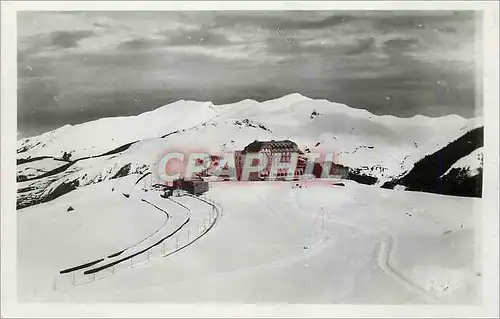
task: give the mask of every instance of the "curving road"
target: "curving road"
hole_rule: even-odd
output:
[[[76,285],[75,280],[75,275],[83,276],[84,280],[80,284],[91,282],[97,279],[95,275],[107,269],[111,269],[113,274],[116,266],[134,258],[147,253],[148,261],[151,250],[156,247],[162,248],[162,257],[167,257],[181,251],[191,245],[209,232],[217,222],[221,215],[221,209],[214,204],[207,200],[196,196],[188,195],[174,199],[175,198],[164,199],[155,192],[147,192],[141,199],[141,201],[165,213],[167,218],[161,227],[153,233],[137,242],[137,243],[107,257],[62,271],[61,274],[71,274],[73,277],[73,285]],[[176,240],[177,244],[174,250],[170,251],[165,251],[165,245],[161,245],[176,235]],[[180,245],[178,237],[181,234],[188,235],[188,242]],[[192,227],[203,225],[201,229],[199,228],[197,234]],[[194,206],[196,210],[192,215],[191,210]],[[190,233],[196,236],[189,238]]]

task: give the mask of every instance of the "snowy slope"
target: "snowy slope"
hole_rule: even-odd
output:
[[[77,183],[79,187],[109,179],[120,173],[142,173],[149,170],[154,172],[161,156],[170,151],[219,153],[223,151],[241,150],[253,140],[290,139],[296,142],[302,151],[313,152],[334,153],[334,161],[379,179],[378,185],[411,169],[415,163],[426,155],[434,152],[471,129],[481,125],[482,118],[466,119],[453,115],[437,118],[418,116],[410,118],[399,118],[392,116],[376,116],[367,111],[324,100],[314,100],[298,94],[291,94],[278,99],[262,102],[244,100],[237,103],[216,106],[209,102],[179,101],[139,115],[128,117],[106,118],[74,126],[65,126],[57,130],[34,137],[18,141],[18,161],[35,160],[18,167],[18,180],[36,179],[21,183],[17,201],[20,207],[35,203],[64,184]],[[47,173],[48,167],[54,167],[63,157],[69,165]]]
[[[480,147],[468,155],[462,158],[456,162],[448,169],[444,175],[448,175],[453,169],[463,170],[467,172],[467,175],[471,177],[477,175],[483,166],[483,156],[484,148]]]
[[[18,144],[18,150],[23,150],[18,158],[45,156],[61,157],[66,152],[70,153],[72,159],[101,154],[128,143],[144,139],[161,136],[177,130],[189,128],[213,117],[216,113],[211,102],[179,101],[136,116],[105,118],[73,126],[67,125],[53,131],[37,136],[20,140]]]
[[[302,183],[302,188],[294,187],[295,183],[215,183],[208,194],[224,207],[224,214],[213,230],[201,240],[177,255],[152,260],[149,264],[126,269],[106,278],[74,288],[33,293],[28,284],[21,294],[23,300],[131,302],[179,302],[308,303],[473,304],[478,302],[480,267],[474,260],[474,233],[477,229],[473,212],[480,199],[450,197],[424,193],[398,192],[346,182],[346,187],[334,186],[328,183]],[[25,263],[32,252],[43,251],[34,243],[22,246],[20,277],[31,270]],[[93,229],[93,224],[101,221],[96,214],[90,214],[83,229]],[[47,216],[48,211],[36,205],[30,215]],[[43,250],[52,260],[61,261],[64,257],[51,250]],[[26,217],[20,227],[33,232],[30,236],[36,236],[38,229],[25,223]],[[57,226],[63,228],[71,226],[69,219],[60,219]],[[142,234],[138,227],[129,232],[134,239]],[[86,195],[78,189],[72,196],[73,200]],[[109,232],[110,243],[121,237]],[[89,242],[74,243],[84,250]],[[103,214],[111,216],[117,213],[106,209]],[[42,229],[49,229],[52,225],[44,225]]]
[[[38,205],[22,210],[18,216],[18,258],[20,262],[17,270],[22,273],[19,290],[23,291],[29,287],[52,286],[53,275],[64,269],[88,262],[114,253],[134,244],[154,231],[165,222],[165,214],[134,198],[129,199],[123,196],[123,191],[130,191],[131,178],[125,178],[112,183],[101,183],[82,188],[77,192],[71,193],[52,202]],[[68,211],[69,206],[74,210]]]

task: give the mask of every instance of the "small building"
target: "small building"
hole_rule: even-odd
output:
[[[190,180],[178,179],[173,182],[173,188],[176,189],[181,189],[186,191],[191,194],[196,195],[198,195],[207,192],[209,189],[209,184],[207,181],[199,180]]]

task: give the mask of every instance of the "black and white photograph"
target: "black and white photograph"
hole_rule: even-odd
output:
[[[2,278],[9,277],[16,290],[9,296],[20,304],[140,305],[185,304],[280,306],[292,305],[411,306],[467,306],[470,311],[488,304],[490,312],[469,312],[493,316],[489,297],[498,297],[498,144],[498,117],[498,87],[492,100],[486,96],[488,84],[498,82],[498,70],[486,66],[498,64],[498,46],[493,63],[485,49],[498,33],[498,3],[476,8],[418,6],[353,7],[308,7],[306,2],[267,8],[264,2],[241,8],[236,3],[183,7],[181,3],[156,9],[140,6],[119,9],[117,1],[108,9],[97,1],[92,8],[56,4],[53,9],[25,6],[11,14],[12,60],[6,61],[7,44],[2,39],[2,69],[14,72],[2,78],[2,97],[9,87],[11,99],[2,98],[2,230],[9,228],[9,239],[2,235],[2,248],[14,249],[12,273],[2,265]],[[4,226],[7,214],[14,227]],[[291,315],[312,316],[305,311]]]

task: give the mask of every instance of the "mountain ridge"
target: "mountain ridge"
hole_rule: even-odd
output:
[[[440,119],[444,118],[455,117],[461,120],[466,120],[477,119],[482,121],[483,117],[479,116],[471,117],[467,118],[454,113],[440,116],[430,116],[421,114],[417,114],[410,117],[400,117],[389,114],[384,114],[378,115],[369,111],[370,110],[364,108],[352,107],[346,104],[339,103],[328,99],[314,99],[300,93],[291,93],[281,97],[260,102],[253,99],[244,99],[239,101],[223,104],[215,104],[211,101],[191,100],[180,99],[168,104],[162,105],[152,110],[143,112],[135,115],[120,115],[104,117],[86,122],[75,124],[70,124],[68,123],[54,129],[35,135],[27,136],[17,139],[18,144],[21,141],[34,138],[42,135],[51,133],[65,129],[103,120],[106,119],[120,119],[133,118],[145,114],[150,114],[158,110],[184,102],[193,103],[202,103],[214,106],[216,108],[222,108],[226,106],[230,106],[245,102],[249,102],[259,104],[287,99],[289,97],[293,97],[296,99],[320,101],[323,101],[338,105],[344,106],[350,109],[365,111],[371,115],[381,118],[402,119]]]
[[[17,158],[18,164],[17,173],[19,183],[18,202],[33,203],[48,195],[53,190],[64,184],[79,187],[109,179],[126,165],[129,175],[154,170],[159,158],[170,150],[201,150],[211,153],[240,150],[254,140],[288,139],[294,141],[303,152],[333,153],[336,163],[349,168],[359,176],[367,176],[358,180],[377,180],[375,184],[379,186],[409,172],[418,161],[442,148],[466,133],[482,125],[482,118],[465,119],[459,116],[398,118],[393,116],[378,116],[369,112],[326,100],[315,100],[299,94],[291,94],[277,99],[261,102],[247,99],[233,104],[215,105],[211,102],[186,101],[181,100],[135,116],[105,118],[73,126],[66,125],[56,130],[33,137],[19,140]]]

